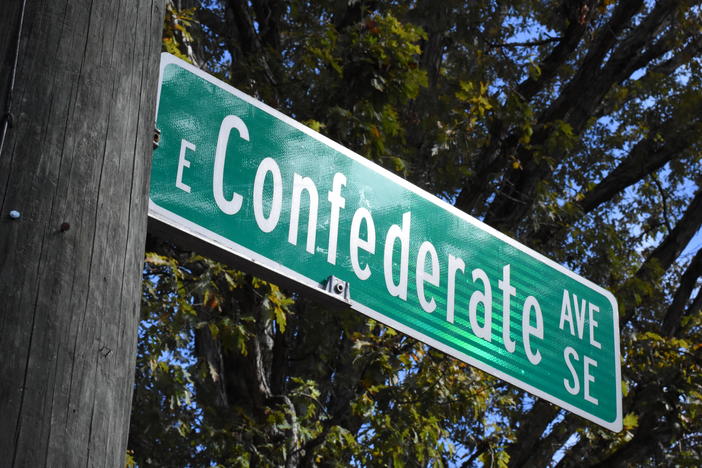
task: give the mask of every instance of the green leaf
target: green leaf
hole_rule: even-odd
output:
[[[638,417],[636,414],[632,413],[628,413],[623,419],[623,425],[624,429],[628,430],[636,428],[638,425]]]

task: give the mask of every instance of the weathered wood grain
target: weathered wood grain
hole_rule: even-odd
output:
[[[0,466],[121,466],[125,452],[131,401],[146,219],[148,182],[163,8],[161,0],[28,0],[26,10],[12,109],[14,120],[0,157],[0,390]],[[21,0],[4,1],[0,25],[0,111],[4,110]],[[20,211],[21,219],[13,220],[8,215],[10,210]]]

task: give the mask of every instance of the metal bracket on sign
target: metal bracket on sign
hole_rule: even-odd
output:
[[[154,129],[153,142],[153,149],[157,149],[159,146],[161,138],[161,133],[160,129],[156,128]]]
[[[338,278],[332,275],[327,280],[325,284],[325,290],[331,295],[348,304],[350,304],[350,287],[349,283]]]

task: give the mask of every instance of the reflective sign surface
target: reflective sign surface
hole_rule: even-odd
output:
[[[149,216],[228,253],[275,272],[309,288],[321,288],[330,275],[349,283],[351,308],[610,429],[621,430],[621,401],[617,302],[610,293],[332,141],[167,53],[162,58],[157,125],[161,132],[160,147],[154,152]]]

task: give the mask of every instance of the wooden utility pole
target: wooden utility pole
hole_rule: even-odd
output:
[[[163,9],[162,0],[119,1],[109,0],[5,0],[0,17],[0,262],[0,465],[9,467],[122,466],[128,434],[141,288],[141,275],[146,227],[147,197]]]

